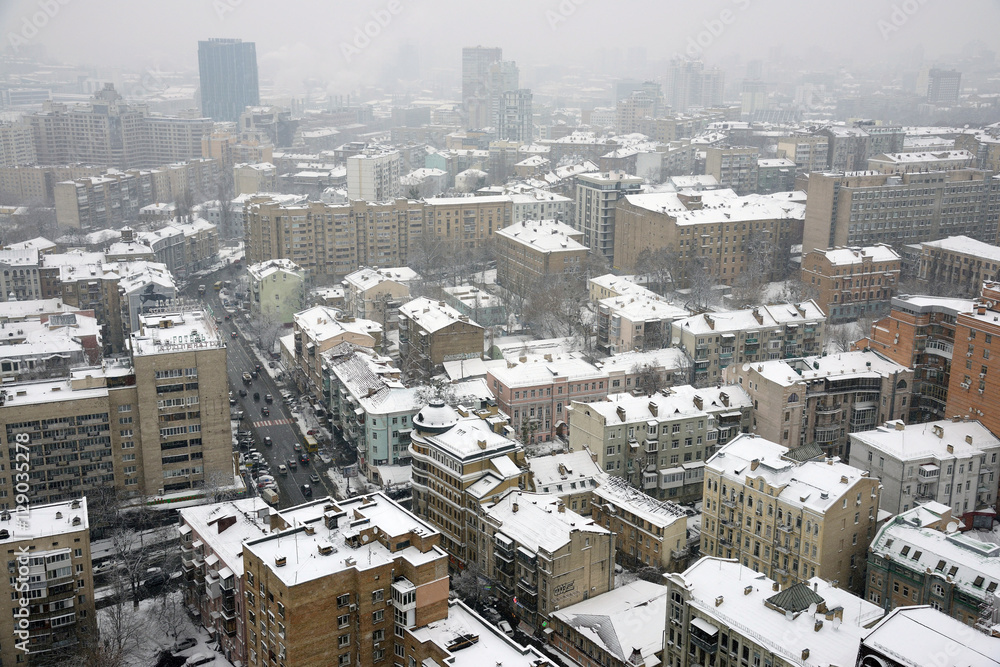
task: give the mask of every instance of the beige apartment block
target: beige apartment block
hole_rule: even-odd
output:
[[[410,246],[417,244],[424,231],[424,203],[405,199],[376,203],[360,200],[345,204],[326,204],[321,202],[283,203],[272,197],[262,196],[248,198],[244,210],[248,262],[252,263],[281,258],[290,259],[305,270],[311,281],[318,284],[341,279],[361,266],[396,267],[406,265]]]
[[[886,174],[869,171],[814,173],[809,176],[802,253],[835,247],[872,245],[884,242],[895,246],[931,241],[949,236],[965,235],[986,243],[995,243],[997,232],[997,217],[988,200],[995,186],[992,172],[969,168],[938,171]],[[953,205],[952,198],[961,196],[963,205]]]
[[[268,534],[243,542],[244,586],[243,616],[247,647],[246,664],[250,667],[262,667],[282,664],[300,667],[326,667],[330,665],[385,665],[407,649],[404,632],[448,617],[448,556],[439,546],[441,533],[381,493],[341,500],[322,499],[271,516]]]
[[[817,292],[815,303],[829,316],[831,324],[853,320],[860,317],[888,311],[890,301],[898,289],[901,269],[901,260],[899,255],[890,245],[880,244],[874,246],[817,250],[811,251],[802,256],[801,280]]]
[[[370,319],[381,323],[385,330],[398,328],[398,308],[410,298],[410,283],[420,278],[418,274],[408,267],[390,268],[377,268],[361,267],[348,275],[343,280],[346,311],[353,317],[361,319]]]
[[[438,241],[444,241],[452,248],[466,250],[482,248],[486,242],[497,230],[509,226],[513,220],[513,201],[509,195],[497,196],[434,198],[423,201],[425,233]],[[382,266],[377,261],[373,263]]]
[[[25,511],[4,509],[0,514],[0,534],[4,539],[9,577],[0,587],[3,602],[0,613],[0,628],[4,641],[0,647],[0,657],[5,665],[33,665],[68,664],[82,644],[93,645],[98,641],[91,548],[86,497],[58,503],[41,505],[32,503]],[[16,443],[10,442],[10,452],[15,453]]]
[[[978,295],[984,282],[997,280],[1000,276],[1000,249],[996,245],[964,236],[953,236],[947,238],[921,243],[919,260],[917,270],[917,280],[923,294],[959,294],[971,297]]]
[[[630,568],[652,567],[666,571],[678,571],[687,564],[687,514],[684,508],[674,502],[657,500],[630,485],[623,479],[616,477],[607,477],[593,492],[592,511],[591,515],[595,522],[612,532],[615,537],[618,562]]]
[[[813,300],[796,304],[777,304],[736,311],[706,313],[675,321],[672,326],[673,344],[685,351],[694,361],[694,384],[699,385],[718,381],[727,367],[745,363],[793,357],[822,351],[826,325],[826,315]]]
[[[484,328],[442,301],[435,301],[421,296],[399,307],[399,339],[400,361],[404,375],[410,378],[427,379],[442,371],[444,362],[466,359],[478,359],[482,357],[484,344]]]
[[[686,284],[694,262],[698,262],[716,283],[732,285],[747,266],[746,242],[755,238],[765,238],[775,251],[769,276],[784,270],[788,255],[784,249],[800,241],[805,213],[805,205],[788,198],[787,194],[738,196],[732,189],[629,195],[619,201],[616,216],[614,268],[622,272],[635,272],[637,259],[644,250],[675,253],[677,260],[677,282]]]
[[[730,366],[725,373],[726,380],[745,388],[754,403],[752,432],[794,450],[807,445],[817,445],[826,456],[848,459],[851,433],[870,430],[886,421],[906,418],[912,398],[914,371],[869,349],[832,355],[770,361]]]
[[[798,171],[807,173],[815,171],[821,171],[827,169],[828,153],[828,139],[824,136],[790,136],[777,138],[777,157],[792,160],[795,164]]]
[[[721,448],[706,464],[701,532],[703,555],[735,559],[751,569],[775,580],[784,588],[816,577],[857,593],[864,592],[867,549],[875,534],[881,484],[867,473],[833,459],[798,461],[788,456],[789,449],[753,434],[743,434]]]
[[[589,451],[605,474],[625,479],[629,484],[653,497],[681,502],[694,502],[700,498],[705,462],[718,447],[749,428],[752,404],[746,393],[737,386],[697,389],[686,384],[662,390],[650,396],[619,393],[608,396],[607,400],[590,402],[574,401],[570,407],[570,451]]]
[[[546,281],[556,279],[561,276],[576,274],[583,270],[588,248],[579,242],[584,235],[568,225],[554,220],[527,220],[496,231],[496,244],[497,283],[518,294],[527,294]]]
[[[682,573],[668,574],[665,581],[670,602],[665,617],[663,664],[678,667],[693,667],[712,664],[733,666],[757,662],[774,667],[800,667],[804,665],[855,665],[863,639],[884,614],[884,610],[845,590],[844,586],[818,576],[792,585],[783,585],[778,577],[770,577],[732,559],[708,557],[700,560]]]
[[[491,503],[505,492],[528,486],[529,473],[522,444],[493,431],[491,422],[474,415],[464,417],[456,410],[439,401],[422,408],[412,420],[413,430],[409,449],[412,461],[413,512],[442,532],[441,546],[449,555],[449,564],[455,569],[480,560],[485,545],[480,543],[480,532],[475,528],[481,505]]]
[[[275,192],[277,189],[277,168],[271,163],[264,162],[251,164],[243,163],[234,165],[233,171],[234,195]]]
[[[706,148],[705,169],[705,174],[714,176],[723,188],[730,188],[740,195],[748,195],[755,191],[757,180],[757,161],[760,156],[758,148],[751,146],[735,146],[731,147],[710,147]]]
[[[590,518],[568,509],[556,495],[534,494],[512,489],[481,511],[473,537],[478,536],[479,548],[478,568],[492,579],[494,593],[518,618],[537,626],[559,609],[614,589],[615,540],[612,533]]]

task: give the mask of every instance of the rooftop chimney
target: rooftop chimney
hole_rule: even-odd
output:
[[[760,459],[753,459],[751,462],[751,471],[755,471],[759,466],[760,462]]]

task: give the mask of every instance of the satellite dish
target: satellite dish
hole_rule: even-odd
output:
[[[370,538],[369,535],[365,534],[364,533],[361,537],[361,539],[362,543],[366,543],[368,542]]]

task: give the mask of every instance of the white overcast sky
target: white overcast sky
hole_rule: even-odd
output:
[[[0,29],[5,49],[45,5],[59,8],[28,42],[44,45],[51,57],[75,64],[174,70],[195,70],[197,41],[211,37],[236,37],[256,42],[261,75],[288,89],[311,76],[334,86],[352,86],[398,62],[400,45],[411,44],[419,54],[423,71],[460,68],[461,47],[478,44],[503,47],[505,58],[517,60],[530,84],[530,68],[550,65],[592,64],[601,49],[644,47],[650,60],[681,53],[710,23],[719,34],[711,35],[703,58],[709,63],[766,57],[770,47],[780,45],[784,54],[795,56],[825,51],[834,57],[852,57],[856,62],[893,60],[921,45],[928,59],[959,51],[970,40],[981,40],[993,48],[1000,43],[1000,0],[837,0],[822,2],[803,0],[497,0],[493,2],[431,0],[0,0]],[[342,52],[377,11],[385,12],[392,4],[399,9],[366,47],[346,61]]]

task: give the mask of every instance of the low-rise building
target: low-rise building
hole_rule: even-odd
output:
[[[426,380],[443,370],[444,361],[482,358],[484,342],[484,330],[482,326],[443,302],[421,297],[399,307],[399,342],[400,360],[405,378]]]
[[[995,245],[964,236],[951,236],[942,239],[920,243],[920,254],[917,267],[917,284],[927,293],[971,297],[978,296],[983,282],[1000,279],[1000,249]]]
[[[825,581],[836,581],[840,587],[861,593],[865,585],[864,568],[867,551],[878,523],[879,481],[863,471],[833,459],[799,461],[789,456],[789,448],[751,434],[743,434],[722,447],[705,465],[701,554],[732,558],[755,571],[774,578],[783,588],[817,577]]]
[[[525,444],[552,440],[556,436],[565,436],[568,431],[568,407],[572,401],[588,402],[603,399],[608,393],[608,375],[593,364],[573,354],[559,355],[546,354],[519,357],[518,362],[508,361],[506,367],[489,368],[486,381],[496,397],[499,408],[511,418],[511,426]]]
[[[793,585],[785,585],[735,560],[712,557],[703,558],[682,573],[669,574],[666,578],[669,599],[666,617],[664,664],[682,667],[711,664],[712,660],[731,665],[746,663],[784,667],[807,665],[854,665],[865,632],[884,616],[883,610],[821,577],[813,577]]]
[[[817,291],[814,301],[828,316],[830,323],[846,322],[863,316],[881,313],[888,309],[890,300],[898,288],[901,269],[901,260],[899,255],[890,245],[880,244],[873,246],[858,248],[836,248],[825,250],[814,249],[802,256],[801,281]]]
[[[508,323],[507,310],[502,299],[477,287],[468,285],[458,285],[460,286],[442,288],[443,297],[447,304],[454,308],[459,312],[485,327],[506,327]]]
[[[157,261],[166,264],[171,273],[176,277],[184,277],[207,268],[218,261],[219,239],[217,226],[201,218],[197,218],[189,222],[176,221],[165,227],[149,232],[142,232],[136,235],[137,240],[151,248],[155,255]]]
[[[968,168],[977,166],[976,156],[967,150],[930,151],[889,153],[882,153],[869,158],[867,162],[867,170],[885,174],[896,174],[918,172],[939,171]]]
[[[598,361],[594,365],[607,372],[609,383],[609,394],[623,392],[655,393],[663,388],[690,382],[692,364],[683,351],[677,348],[670,347],[646,352],[633,351],[616,354]]]
[[[242,163],[233,165],[233,179],[234,193],[238,195],[273,192],[277,190],[277,171],[276,166],[268,162],[261,163]]]
[[[58,664],[63,660],[71,660],[81,645],[92,646],[97,637],[97,619],[87,504],[86,497],[58,503],[39,505],[25,503],[14,512],[4,509],[0,514],[0,529],[7,552],[9,578],[1,586],[3,603],[0,619],[0,631],[5,639],[0,648],[0,658],[6,664]],[[12,457],[28,450],[27,442],[8,438]]]
[[[101,329],[92,311],[82,311],[73,313],[43,314],[36,319],[0,324],[3,334],[0,338],[0,373],[6,382],[33,380],[66,376],[74,367],[100,364],[103,348]]]
[[[449,563],[456,568],[463,567],[472,562],[479,562],[485,546],[479,543],[478,518],[482,504],[491,502],[507,491],[527,486],[529,474],[522,445],[496,432],[491,422],[476,415],[463,416],[455,409],[447,406],[441,401],[435,401],[421,409],[412,420],[410,452],[412,473],[413,512],[436,527],[442,534],[441,546],[449,555]]]
[[[591,516],[600,525],[612,532],[615,537],[618,562],[629,568],[652,568],[665,571],[681,571],[687,564],[687,514],[684,508],[671,501],[656,500],[617,477],[607,477],[593,492],[592,511]]]
[[[549,627],[553,630],[548,639],[554,646],[582,667],[650,667],[660,664],[664,647],[662,621],[667,611],[667,590],[665,586],[641,580],[637,581],[556,611],[550,616]]]
[[[718,447],[749,428],[752,404],[746,392],[737,386],[697,389],[689,385],[679,385],[649,396],[620,393],[610,395],[606,400],[590,402],[574,401],[571,406],[569,443],[572,451],[586,450],[593,454],[598,465],[609,475],[620,477],[653,497],[681,502],[694,502],[701,498],[704,464]]]
[[[854,344],[860,348],[870,348],[901,365],[914,369],[914,379],[906,422],[917,423],[948,417],[945,411],[955,342],[955,328],[958,314],[974,310],[975,302],[969,299],[926,296],[901,296],[892,298],[890,314],[875,322],[868,337]]]
[[[582,234],[566,224],[552,220],[527,220],[495,231],[496,244],[497,282],[516,294],[526,295],[534,288],[560,276],[579,273],[582,269],[588,250],[580,241]]]
[[[602,299],[598,304],[597,335],[597,348],[608,353],[654,350],[670,346],[672,322],[690,317],[690,311],[658,295],[645,291],[647,293],[629,293],[621,296]]]
[[[339,311],[326,306],[316,306],[294,314],[293,319],[292,349],[289,354],[293,376],[301,391],[308,391],[318,399],[324,398],[323,371],[323,353],[343,343],[347,343],[369,349],[375,349],[382,343],[383,331],[379,323],[369,320],[359,320],[349,317],[342,317]]]
[[[380,322],[386,331],[397,328],[399,306],[410,298],[409,283],[419,277],[417,273],[408,267],[377,269],[363,267],[346,276],[342,282],[345,289],[345,310],[347,314],[359,319],[368,319]]]
[[[930,501],[891,518],[879,530],[869,549],[866,585],[866,599],[888,611],[901,607],[928,605],[967,625],[973,626],[983,620],[983,609],[994,604],[1000,579],[1000,545],[979,540],[970,534],[957,532],[958,523],[948,505]]]
[[[478,565],[492,580],[494,594],[519,618],[533,625],[539,625],[557,610],[613,589],[615,548],[612,534],[589,518],[567,509],[556,495],[534,494],[512,489],[481,511],[475,535],[479,536],[480,547]]]
[[[554,453],[544,456],[527,457],[527,463],[531,473],[529,490],[536,493],[555,495],[561,499],[566,507],[584,515],[589,515],[591,511],[592,491],[605,481],[606,477],[589,452],[585,450],[576,452]]]
[[[294,320],[294,314],[302,310],[304,303],[305,272],[290,260],[284,259],[275,259],[252,265],[247,268],[249,283],[251,316],[270,324],[291,325]]]
[[[781,304],[734,311],[706,313],[675,321],[672,325],[672,336],[675,346],[685,351],[694,362],[693,380],[696,385],[718,382],[727,367],[770,360],[822,353],[827,317],[816,303],[810,300],[797,304]]]
[[[880,507],[894,515],[929,502],[938,502],[950,507],[958,518],[969,512],[995,506],[1000,476],[1000,440],[978,422],[957,419],[907,425],[900,421],[890,422],[873,430],[851,434],[851,464],[879,478],[883,485]]]
[[[794,450],[808,444],[817,444],[826,456],[848,459],[851,433],[869,430],[886,421],[905,418],[912,395],[914,371],[870,350],[833,355],[761,362],[729,367],[725,374],[726,381],[744,387],[754,404],[752,432]]]
[[[892,611],[864,637],[857,655],[857,664],[863,666],[907,667],[930,664],[929,659],[945,661],[957,665],[974,665],[978,667],[997,667],[1000,663],[1000,639],[971,628],[943,614],[930,606],[896,608]]]
[[[793,160],[785,158],[758,158],[757,163],[757,181],[755,190],[756,194],[769,194],[779,192],[786,192],[794,190],[796,171],[796,164]]]

